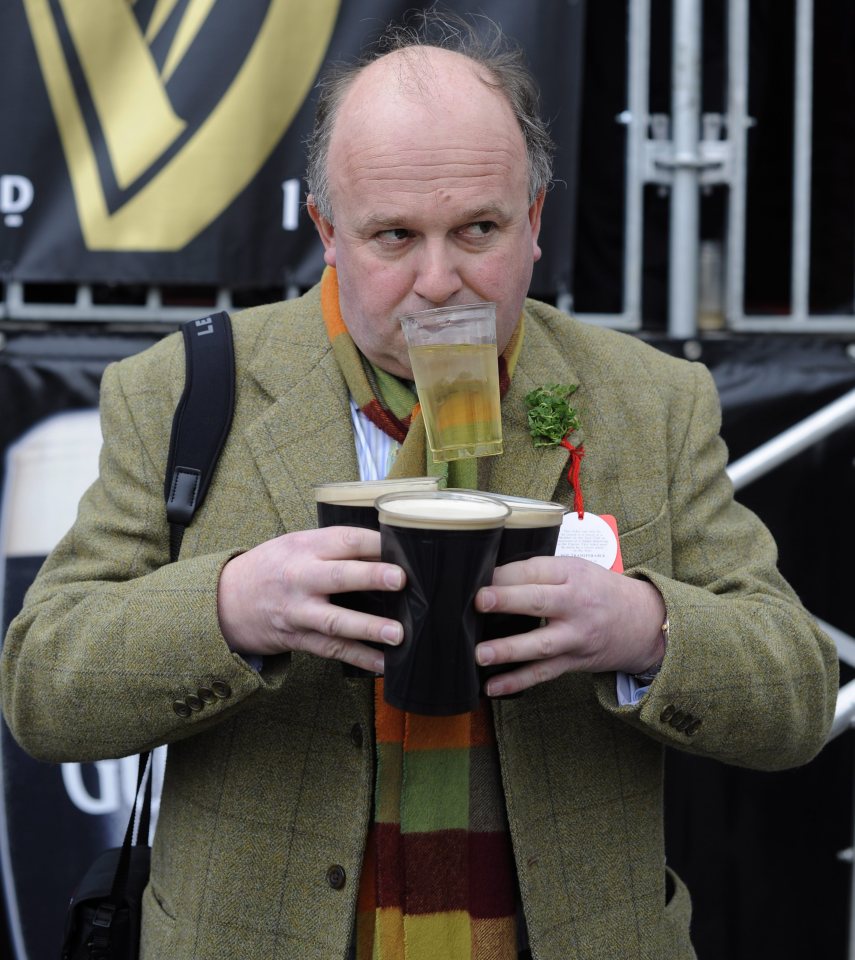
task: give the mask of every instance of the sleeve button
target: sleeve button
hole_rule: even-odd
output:
[[[190,716],[192,711],[189,705],[183,700],[177,700],[173,702],[173,710],[180,718],[186,718]]]
[[[202,710],[204,706],[203,702],[199,697],[194,694],[190,694],[185,697],[186,705],[194,712],[198,712]]]
[[[684,711],[676,710],[672,715],[669,721],[670,725],[676,729],[680,729],[680,724],[685,720],[685,716]]]
[[[331,865],[327,871],[326,878],[331,888],[335,890],[340,890],[345,886],[346,880],[346,874],[344,868],[339,865]]]
[[[211,689],[216,697],[222,699],[226,699],[230,697],[232,693],[231,687],[226,681],[216,680],[211,683]]]
[[[694,736],[697,731],[701,725],[702,721],[700,719],[696,719],[686,728],[685,733],[689,736]]]
[[[660,721],[664,723],[669,723],[674,714],[676,708],[672,705],[667,705],[662,711],[660,715]]]
[[[200,687],[197,692],[198,697],[205,703],[209,704],[213,702],[217,699],[213,690],[208,687]]]

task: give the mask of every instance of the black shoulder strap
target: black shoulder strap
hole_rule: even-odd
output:
[[[172,560],[177,559],[184,531],[206,495],[216,463],[230,428],[234,405],[235,383],[234,353],[230,317],[225,311],[183,324],[186,372],[184,389],[174,415],[165,483],[167,518],[170,524],[170,551]]]

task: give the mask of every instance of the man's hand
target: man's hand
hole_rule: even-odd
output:
[[[360,528],[339,526],[286,534],[264,543],[230,560],[223,569],[218,587],[218,611],[221,629],[229,647],[239,653],[266,655],[298,650],[310,652],[321,657],[340,660],[373,672],[383,671],[383,654],[358,641],[399,644],[403,635],[400,623],[331,604],[329,595],[366,590],[400,591],[406,579],[400,567],[379,561],[380,537],[377,532]]]
[[[614,573],[583,559],[567,557],[541,557],[497,567],[492,585],[479,591],[475,606],[484,613],[513,613],[546,618],[547,624],[531,632],[478,644],[475,655],[481,665],[524,663],[520,668],[489,681],[486,692],[490,695],[510,694],[551,679],[567,671],[603,672],[607,671],[642,672],[661,660],[665,653],[661,627],[666,615],[662,597],[651,583]]]

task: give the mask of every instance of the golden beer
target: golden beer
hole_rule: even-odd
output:
[[[448,461],[463,458],[502,454],[501,414],[499,391],[497,349],[495,344],[465,344],[457,343],[410,347],[409,353],[426,427],[427,437],[434,461]]]

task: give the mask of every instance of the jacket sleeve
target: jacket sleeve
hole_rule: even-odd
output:
[[[691,365],[693,382],[685,385],[695,396],[687,421],[670,438],[669,487],[667,509],[670,540],[662,554],[671,560],[629,570],[629,574],[647,578],[662,592],[670,622],[669,644],[661,671],[637,706],[618,707],[612,673],[595,680],[600,703],[626,721],[669,745],[729,763],[764,769],[778,769],[807,762],[825,743],[834,713],[838,684],[838,660],[833,642],[821,631],[777,569],[777,549],[769,532],[754,514],[734,500],[732,485],[725,471],[727,450],[719,435],[721,417],[717,394],[709,373],[700,365]]]
[[[178,394],[156,387],[168,378],[151,376],[158,365],[173,369],[171,381],[180,387],[182,362],[175,337],[149,351],[152,356],[111,366],[104,375],[101,397],[102,446],[99,478],[83,496],[75,524],[45,562],[8,631],[0,660],[0,687],[4,715],[15,738],[31,755],[50,761],[85,760],[122,756],[190,735],[229,716],[246,701],[277,689],[287,669],[287,656],[268,658],[261,675],[228,648],[220,631],[217,614],[217,586],[221,568],[238,550],[196,556],[170,564],[168,530],[162,493],[171,419]]]

